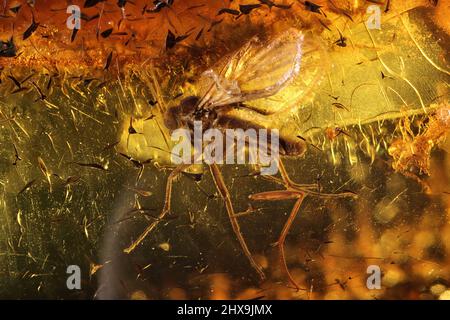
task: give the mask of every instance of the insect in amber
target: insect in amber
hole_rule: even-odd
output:
[[[271,119],[299,106],[299,101],[306,91],[298,87],[290,92],[285,92],[289,86],[295,86],[302,74],[302,64],[304,37],[300,30],[290,29],[266,41],[258,37],[254,37],[228,58],[202,73],[196,84],[199,94],[189,96],[183,99],[180,104],[167,108],[164,115],[164,122],[169,131],[181,128],[193,129],[195,121],[201,121],[204,129],[215,128],[223,130],[230,128],[239,129],[280,129],[280,152],[286,156],[300,156],[306,151],[306,142],[295,135],[285,134],[281,129],[273,127]],[[306,195],[337,198],[356,195],[349,192],[338,194],[324,194],[315,190],[315,186],[298,184],[290,180],[281,159],[277,159],[282,179],[270,176],[265,177],[285,186],[285,190],[270,191],[251,195],[250,201],[267,201],[295,199],[295,204],[277,242],[279,248],[282,265],[292,284],[299,290],[298,286],[290,274],[285,260],[284,241]],[[236,213],[227,187],[218,165],[215,163],[208,165],[216,187],[225,204],[231,224],[244,253],[252,266],[264,280],[264,273],[261,267],[254,259],[241,233]],[[190,164],[183,164],[174,169],[168,177],[164,207],[157,220],[150,224],[138,238],[124,251],[128,253],[134,250],[170,211],[172,185],[177,176],[191,166]]]

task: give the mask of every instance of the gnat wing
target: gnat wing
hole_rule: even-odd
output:
[[[198,83],[200,96],[199,107],[209,108],[269,97],[275,94],[284,87],[299,73],[302,54],[303,35],[297,29],[289,29],[268,43],[264,43],[257,37],[253,38],[234,54],[224,66],[207,70],[201,76]]]

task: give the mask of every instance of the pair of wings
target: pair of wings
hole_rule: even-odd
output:
[[[284,88],[299,75],[302,56],[302,47],[304,38],[301,32],[295,29],[289,29],[266,44],[257,37],[253,38],[231,56],[229,60],[215,68],[209,69],[202,73],[198,82],[199,94],[200,99],[197,107],[210,109],[222,106],[266,98],[273,97]],[[269,114],[277,111],[275,107],[270,110],[259,110]],[[285,105],[290,103],[284,101]]]

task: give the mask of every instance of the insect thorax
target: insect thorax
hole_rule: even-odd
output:
[[[170,130],[174,130],[178,128],[188,128],[192,130],[193,128],[194,121],[201,121],[204,129],[212,128],[217,117],[217,114],[214,110],[205,108],[198,108],[199,97],[195,96],[189,96],[181,101],[179,105],[171,107],[166,111],[165,118],[165,124]]]

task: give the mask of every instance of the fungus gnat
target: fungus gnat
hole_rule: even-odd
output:
[[[270,118],[280,113],[279,110],[261,110],[252,106],[248,102],[267,99],[275,95],[286,87],[300,74],[300,67],[303,51],[304,35],[296,29],[290,29],[266,42],[255,36],[226,60],[218,63],[219,68],[209,69],[202,73],[196,84],[199,94],[188,96],[182,100],[180,104],[169,107],[165,110],[164,120],[166,127],[172,131],[182,127],[192,131],[195,121],[200,121],[205,129],[214,128],[224,131],[228,128],[233,129],[279,129],[270,127]],[[269,177],[274,181],[284,186],[286,190],[271,191],[250,195],[250,201],[270,201],[296,199],[295,204],[279,238],[278,245],[283,268],[291,282],[297,289],[299,288],[289,273],[284,254],[284,241],[292,223],[298,212],[305,196],[310,195],[327,198],[354,197],[355,193],[327,194],[317,192],[315,187],[301,185],[291,181],[280,159],[276,159],[282,178]],[[211,163],[209,167],[215,185],[225,205],[234,232],[246,257],[261,279],[265,278],[262,268],[254,259],[242,235],[231,197],[221,172],[217,163]],[[172,171],[167,180],[165,200],[162,212],[124,252],[128,253],[132,252],[171,210],[172,186],[177,177],[189,168],[192,164],[181,164]],[[280,154],[288,156],[300,156],[306,151],[306,142],[294,136],[281,134],[279,138],[280,142]],[[287,104],[290,110],[298,105],[292,101]]]

